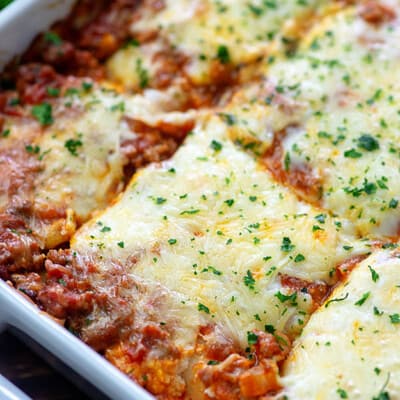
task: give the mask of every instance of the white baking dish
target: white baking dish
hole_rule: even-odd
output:
[[[62,327],[45,315],[36,307],[4,282],[0,280],[0,331],[6,329],[14,329],[25,335],[31,339],[31,343],[42,346],[97,389],[97,393],[87,393],[97,399],[100,392],[114,400],[150,400],[154,398],[108,362],[102,357]],[[23,52],[38,32],[45,31],[54,22],[67,14],[73,4],[74,0],[17,0],[0,13],[0,70],[13,57]],[[0,399],[15,400],[21,400],[30,399],[17,388],[0,375]]]

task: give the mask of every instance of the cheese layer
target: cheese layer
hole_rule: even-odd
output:
[[[218,116],[203,119],[172,159],[159,165],[149,165],[135,177],[117,203],[82,228],[72,240],[72,249],[94,261],[104,273],[116,263],[122,265],[132,277],[150,284],[158,283],[176,296],[185,298],[187,302],[198,306],[197,312],[211,322],[222,326],[226,334],[247,346],[247,332],[254,328],[263,329],[265,324],[272,324],[277,329],[291,333],[301,328],[313,306],[309,293],[296,293],[281,286],[280,275],[284,274],[309,281],[333,282],[332,269],[352,252],[366,251],[364,245],[357,243],[346,221],[331,218],[320,210],[301,202],[286,188],[277,184],[261,164],[230,140],[226,123]],[[192,306],[186,312],[193,313]],[[185,320],[185,313],[179,320]]]
[[[292,98],[307,105],[302,121],[288,133],[283,141],[282,167],[292,172],[307,167],[322,185],[322,205],[334,213],[351,220],[361,235],[397,236],[400,218],[399,198],[400,184],[398,177],[400,169],[400,149],[398,143],[400,124],[398,105],[400,58],[398,43],[400,38],[399,19],[374,26],[364,21],[358,8],[349,8],[321,21],[302,41],[298,54],[292,59],[276,63],[267,72],[278,93]]]
[[[312,316],[285,364],[283,378],[285,389],[283,394],[290,400],[311,399],[315,400],[347,398],[352,399],[362,399],[385,398],[396,399],[400,397],[400,362],[398,356],[400,349],[399,337],[400,323],[400,300],[399,275],[400,261],[398,253],[394,254],[384,249],[373,254],[365,260],[351,273],[348,282],[336,289],[326,303]],[[386,392],[390,394],[386,397],[382,396]]]
[[[140,87],[146,74],[151,79],[160,67],[159,59],[155,56],[159,51],[175,49],[189,60],[185,65],[185,72],[195,84],[209,84],[212,80],[210,69],[215,60],[235,66],[252,63],[269,55],[273,48],[276,38],[282,38],[285,34],[293,39],[297,37],[296,19],[309,18],[328,2],[321,0],[313,0],[305,2],[292,0],[276,1],[268,1],[220,0],[216,1],[166,0],[164,8],[156,12],[150,7],[139,8],[140,18],[132,22],[132,34],[139,37],[148,32],[157,32],[158,39],[141,46],[128,46],[118,52],[109,62],[109,72],[112,78],[121,82],[127,87]]]

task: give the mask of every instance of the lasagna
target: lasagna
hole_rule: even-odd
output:
[[[397,334],[400,326],[399,251],[400,215],[399,78],[400,3],[396,1],[245,0],[123,0],[77,3],[68,18],[36,38],[27,52],[4,69],[0,85],[0,276],[159,399],[216,400],[396,399],[400,396]]]

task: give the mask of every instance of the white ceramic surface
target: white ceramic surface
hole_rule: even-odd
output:
[[[4,282],[0,280],[0,331],[9,327],[17,328],[45,348],[84,378],[113,400],[155,400],[146,391],[109,363],[102,357],[62,327],[39,311],[36,307]],[[24,51],[34,37],[39,33],[48,29],[50,25],[67,14],[75,0],[16,0],[12,4],[0,12],[0,71],[11,58]],[[30,400],[21,391],[0,375],[0,400]]]
[[[48,29],[50,25],[66,15],[74,2],[74,0],[16,0],[0,12],[0,69],[15,56],[23,52],[37,34]]]

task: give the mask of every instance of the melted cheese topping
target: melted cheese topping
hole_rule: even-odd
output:
[[[323,206],[340,216],[350,219],[358,229],[361,235],[372,235],[397,236],[400,217],[400,207],[397,207],[400,190],[398,175],[400,168],[398,137],[400,122],[397,103],[399,90],[400,53],[397,45],[400,39],[400,26],[397,20],[373,28],[358,15],[359,10],[351,8],[326,19],[304,38],[298,55],[293,59],[275,65],[269,70],[270,78],[279,92],[300,102],[306,102],[308,106],[301,123],[287,135],[283,143],[284,150],[283,159],[291,163],[291,168],[308,164],[323,185]]]
[[[78,224],[88,220],[94,211],[100,210],[107,206],[123,188],[123,167],[127,161],[121,151],[121,143],[125,140],[133,140],[136,136],[125,120],[126,117],[135,118],[153,127],[162,122],[171,123],[182,123],[192,118],[192,113],[163,112],[171,106],[171,94],[148,91],[145,96],[126,96],[106,88],[95,88],[89,92],[77,88],[67,91],[67,95],[51,103],[52,123],[41,130],[36,123],[27,124],[23,119],[6,121],[6,128],[10,122],[10,133],[7,139],[11,147],[22,140],[26,145],[26,151],[37,157],[41,165],[40,171],[35,177],[33,192],[34,206],[39,213],[49,210],[67,210],[67,216],[49,224],[38,218],[31,221],[36,235],[44,240],[44,247],[51,248],[69,239]],[[1,201],[6,205],[9,199],[2,195]]]
[[[399,335],[399,324],[400,300],[399,277],[400,259],[388,251],[378,251],[361,263],[351,274],[348,282],[334,291],[330,298],[311,318],[285,364],[283,382],[285,386],[285,393],[290,400],[303,399],[338,399],[342,398],[357,399],[388,398],[395,399],[400,398],[400,372],[398,354],[400,350]],[[388,392],[391,397],[378,397],[382,392]]]
[[[84,226],[72,240],[72,249],[94,261],[104,273],[115,263],[122,264],[136,280],[152,283],[158,283],[171,293],[197,306],[197,312],[223,327],[227,334],[246,346],[248,331],[254,328],[263,329],[266,323],[286,332],[296,331],[302,326],[312,308],[310,294],[300,292],[289,298],[284,297],[294,293],[281,285],[279,273],[311,281],[333,282],[331,269],[348,256],[348,246],[354,246],[354,252],[365,251],[362,245],[356,242],[347,224],[324,215],[321,220],[321,211],[301,202],[287,189],[275,183],[266,170],[251,156],[234,145],[228,137],[227,124],[218,116],[202,122],[170,161],[147,167],[134,178],[118,202],[97,218]],[[193,313],[193,307],[189,307],[186,313]],[[186,320],[186,314],[182,313],[180,320]]]
[[[215,1],[167,0],[164,8],[158,12],[148,8],[141,9],[141,18],[134,21],[131,28],[133,35],[140,35],[145,32],[158,31],[158,41],[138,47],[129,46],[119,51],[109,62],[109,72],[112,78],[116,79],[128,87],[137,87],[143,79],[143,70],[151,78],[157,71],[158,63],[154,56],[161,48],[174,49],[185,55],[189,60],[185,67],[186,73],[195,84],[210,84],[210,67],[213,61],[217,60],[237,66],[254,62],[268,55],[272,49],[275,38],[284,36],[286,30],[290,38],[296,36],[295,19],[317,13],[318,8],[327,2],[323,0],[315,0],[303,2],[293,0],[275,1],[255,1],[221,0]]]

